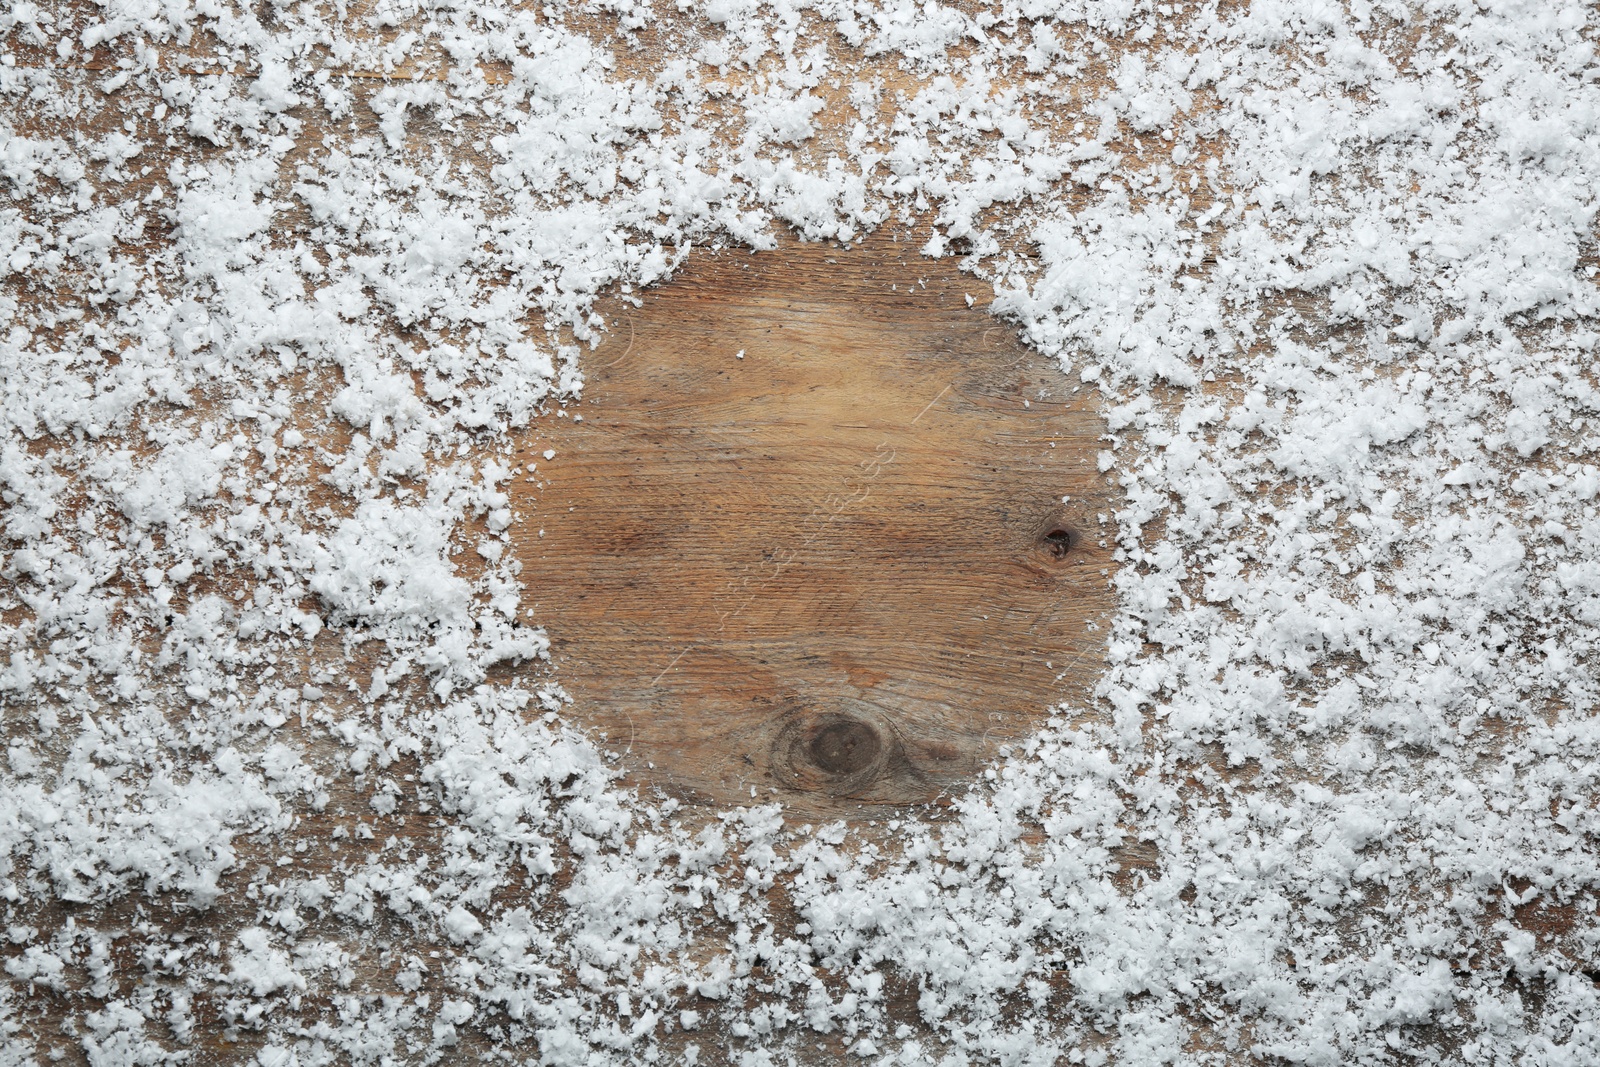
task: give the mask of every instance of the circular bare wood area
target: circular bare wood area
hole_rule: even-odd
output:
[[[1055,702],[1084,697],[1102,662],[1103,624],[1110,611],[1109,484],[1095,466],[1103,427],[1089,395],[964,296],[980,284],[885,237],[856,248],[788,243],[775,252],[697,252],[672,282],[643,294],[643,305],[614,322],[609,340],[585,358],[586,390],[573,418],[545,418],[529,433],[525,463],[538,469],[516,503],[524,515],[516,542],[535,619],[547,628],[572,719],[604,732],[635,780],[695,803],[781,802],[799,817],[876,817],[960,791],[1002,744],[1026,738]]]

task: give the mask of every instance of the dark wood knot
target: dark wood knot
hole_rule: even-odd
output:
[[[1065,560],[1081,541],[1081,535],[1075,530],[1065,525],[1052,523],[1040,537],[1040,545],[1051,558],[1058,561]]]
[[[884,745],[875,730],[859,720],[842,719],[827,724],[814,733],[807,747],[811,762],[824,772],[837,775],[852,775],[866,768],[876,761]]]
[[[789,787],[816,791],[841,797],[863,797],[894,788],[896,782],[912,773],[889,721],[859,702],[847,701],[844,708],[822,712],[809,709],[798,709],[781,718],[772,748],[772,768],[776,778]]]

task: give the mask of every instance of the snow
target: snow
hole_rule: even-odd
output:
[[[261,1065],[439,1061],[458,1046],[550,1063],[691,1061],[731,1033],[737,1063],[804,1062],[816,1044],[874,1063],[1594,1063],[1600,1055],[1600,924],[1596,924],[1600,564],[1595,222],[1600,133],[1593,8],[1554,0],[1209,4],[1003,0],[989,7],[843,0],[513,7],[495,0],[344,7],[118,2],[80,8],[13,4],[0,13],[0,701],[8,731],[0,803],[0,894],[6,910],[0,1063],[44,1062],[54,1049],[105,1065],[203,1060],[195,1032],[216,1020]],[[1119,482],[1117,610],[1096,707],[1062,707],[1027,746],[1000,759],[943,822],[902,825],[887,845],[755,807],[692,826],[666,803],[620,790],[603,742],[567,725],[560,688],[498,669],[550,656],[508,542],[517,431],[579,396],[600,293],[640,293],[704,245],[771,247],[774,225],[839,241],[917,221],[925,254],[952,257],[996,289],[995,311],[1104,401],[1109,430],[1099,462]]]

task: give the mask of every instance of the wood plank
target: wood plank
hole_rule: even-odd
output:
[[[1053,702],[1086,696],[1096,674],[1112,600],[1110,551],[1100,539],[1112,489],[1095,464],[1103,427],[1086,392],[966,296],[987,289],[946,261],[921,258],[916,243],[883,234],[854,249],[786,240],[776,252],[695,251],[677,277],[616,318],[607,341],[582,359],[588,382],[574,418],[541,418],[528,433],[523,467],[537,471],[514,501],[525,517],[515,540],[534,617],[550,630],[558,679],[574,698],[570,717],[605,732],[634,780],[696,805],[781,801],[798,819],[874,818],[957,794],[999,749],[1035,731]]]

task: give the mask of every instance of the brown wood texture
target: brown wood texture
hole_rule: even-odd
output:
[[[612,324],[609,340],[585,359],[587,385],[571,419],[543,418],[530,430],[525,465],[537,471],[517,502],[524,516],[515,541],[533,614],[551,633],[557,678],[573,697],[569,716],[603,731],[634,779],[695,804],[780,802],[799,818],[871,817],[957,793],[1000,748],[1035,731],[1053,702],[1086,696],[1102,657],[1104,620],[1110,612],[1109,485],[1095,463],[1104,428],[1087,393],[966,297],[985,285],[885,234],[857,248],[787,240],[775,252],[695,251],[677,277]]]

